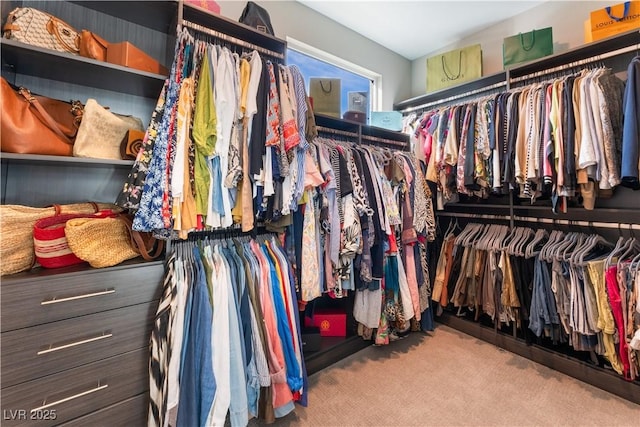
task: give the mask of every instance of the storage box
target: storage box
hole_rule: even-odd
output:
[[[107,51],[107,62],[132,68],[147,72],[165,75],[168,75],[168,70],[157,61],[129,42],[123,42],[119,43],[113,43],[108,46]]]
[[[309,327],[313,326],[319,328],[321,336],[326,337],[331,336],[338,337],[342,337],[346,336],[346,313],[333,309],[316,309],[312,318],[305,317],[305,326]]]
[[[357,122],[362,124],[366,124],[366,113],[361,112],[357,111],[348,111],[343,114],[343,119],[352,121]]]
[[[185,0],[185,4],[186,3],[200,7],[214,13],[219,14],[220,12],[220,6],[216,1],[208,0]]]
[[[316,327],[306,327],[302,329],[301,338],[302,336],[302,353],[318,352],[321,348],[321,338],[320,329]]]
[[[383,128],[394,131],[402,131],[402,113],[395,111],[390,111],[384,112],[371,112],[370,125]]]
[[[360,112],[366,114],[368,111],[368,92],[356,91],[348,91],[348,106],[347,110]]]

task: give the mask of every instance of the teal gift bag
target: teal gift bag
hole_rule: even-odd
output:
[[[503,45],[503,64],[505,69],[512,65],[530,61],[544,57],[553,54],[553,46],[552,27],[545,28],[504,38]]]

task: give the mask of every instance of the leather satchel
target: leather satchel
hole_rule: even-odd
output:
[[[109,44],[107,41],[91,31],[86,30],[82,30],[80,37],[79,53],[81,56],[101,61],[106,61]]]
[[[26,7],[20,7],[10,11],[3,29],[5,38],[12,39],[31,45],[53,50],[75,54],[79,54],[80,37],[78,31],[65,22],[54,16],[34,8]]]
[[[2,104],[1,127],[1,151],[6,152],[24,154],[36,154],[66,156],[71,156],[73,152],[73,146],[83,114],[83,105],[78,101],[66,102],[42,96],[34,95],[25,87],[13,88],[4,78],[0,78]]]

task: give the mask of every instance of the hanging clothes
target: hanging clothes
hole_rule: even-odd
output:
[[[509,230],[506,226],[470,224],[452,238],[453,231],[447,230],[445,242],[454,241],[453,257],[446,255],[448,245],[443,244],[443,251],[436,275],[436,283],[443,283],[439,290],[443,292],[446,266],[450,263],[461,272],[458,278],[448,278],[448,290],[453,289],[449,302],[460,310],[465,309],[477,320],[483,314],[503,325],[514,323],[529,343],[536,339],[549,339],[553,345],[568,344],[575,350],[581,352],[593,352],[627,380],[638,379],[640,365],[636,348],[630,345],[640,328],[640,312],[637,307],[637,298],[640,269],[640,246],[634,238],[621,238],[615,246],[598,235],[553,230],[551,234],[520,227]],[[484,267],[478,269],[478,259]]]
[[[579,199],[585,209],[593,209],[597,197],[610,197],[612,189],[622,183],[633,188],[638,174],[637,138],[633,139],[637,133],[636,83],[640,61],[636,57],[629,66],[629,78],[626,85],[610,69],[598,68],[489,96],[457,105],[446,106],[415,116],[413,137],[417,144],[416,151],[426,160],[428,180],[438,185],[438,209],[443,209],[446,204],[459,202],[459,196],[485,198],[492,194],[505,194],[514,189],[518,197],[534,200],[542,197],[552,197],[554,212],[565,207],[567,198]]]
[[[267,403],[276,417],[282,417],[292,411],[294,400],[306,405],[306,374],[301,349],[301,336],[291,269],[283,249],[275,238],[266,238],[261,241],[236,239],[179,242],[167,262],[162,298],[157,313],[151,340],[149,425],[224,425],[228,414],[233,426],[247,425],[249,417],[259,417],[259,402]]]

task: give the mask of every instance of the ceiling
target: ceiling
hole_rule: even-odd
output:
[[[522,1],[489,1],[433,0],[411,1],[377,0],[343,1],[333,0],[296,0],[303,4],[410,60],[424,56],[511,17],[519,14],[548,0]]]

